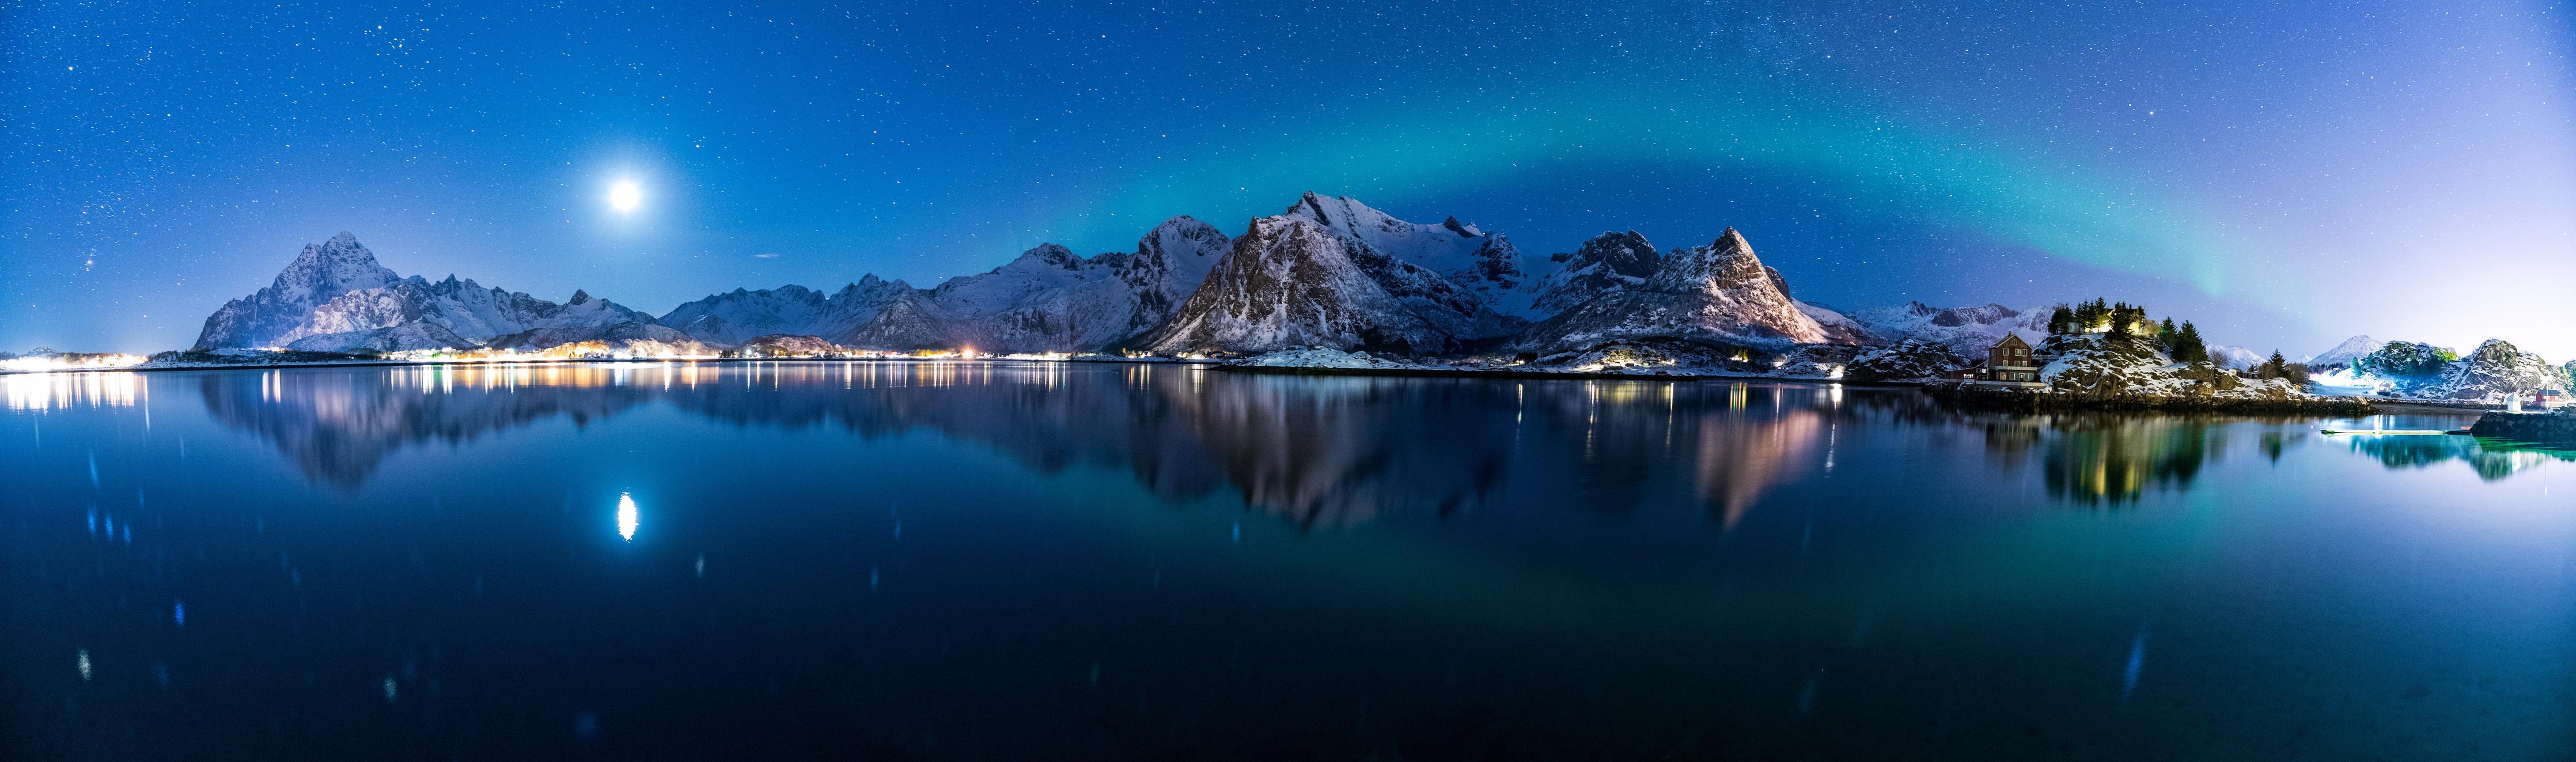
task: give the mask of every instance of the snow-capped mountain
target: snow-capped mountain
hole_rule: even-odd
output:
[[[1111,252],[1083,258],[1054,243],[1029,249],[1011,263],[979,275],[950,279],[931,291],[930,300],[949,321],[951,336],[959,343],[997,352],[1086,351],[1109,346],[1159,324],[1201,284],[1231,244],[1228,238],[1207,224],[1185,216],[1172,218],[1145,235],[1134,252]]]
[[[579,291],[562,304],[450,277],[440,281],[398,277],[350,234],[343,232],[326,243],[307,246],[267,289],[228,303],[209,317],[195,348],[289,348],[318,351],[393,350],[467,347],[481,345],[503,335],[538,330],[573,337],[631,323],[651,324],[654,318]]]
[[[194,347],[198,349],[280,346],[295,339],[315,308],[350,291],[388,287],[400,279],[395,273],[379,264],[371,253],[350,232],[342,232],[324,243],[310,244],[276,276],[271,285],[241,299],[231,300],[209,316]]]
[[[2225,345],[2208,345],[2206,348],[2211,362],[2219,367],[2236,370],[2250,370],[2268,362],[2269,355],[2244,347]]]
[[[1712,244],[1676,250],[1662,257],[1657,268],[1642,284],[1598,297],[1536,325],[1512,341],[1513,346],[1544,353],[1579,350],[1613,339],[1676,339],[1701,343],[1780,346],[1829,342],[1828,331],[1790,296],[1776,272],[1762,265],[1741,233],[1730,227]]]
[[[1191,297],[1163,323],[1139,339],[1139,346],[1161,353],[1269,351],[1299,345],[1418,353],[1448,349],[1454,337],[1418,313],[1443,309],[1400,298],[1381,285],[1355,257],[1346,239],[1301,214],[1255,219]]]
[[[1390,295],[1412,307],[1415,315],[1450,336],[1467,339],[1503,336],[1523,328],[1539,315],[1534,312],[1534,279],[1530,278],[1516,249],[1500,234],[1490,234],[1450,218],[1439,226],[1404,222],[1348,197],[1326,197],[1308,191],[1281,216],[1307,220],[1342,241],[1348,258]]]
[[[2312,370],[2329,370],[2349,367],[2359,358],[2380,349],[2385,344],[2365,335],[2358,335],[2350,338],[2323,353],[2311,357],[2303,362]]]
[[[707,343],[732,346],[766,334],[806,335],[846,346],[880,349],[973,347],[992,352],[1087,351],[1107,346],[1154,327],[1191,294],[1229,247],[1229,239],[1211,225],[1180,215],[1147,232],[1133,252],[1111,252],[1084,258],[1056,244],[1040,244],[1008,263],[981,274],[953,278],[927,291],[869,275],[831,295],[799,286],[757,291],[739,289],[683,304],[659,320]]]
[[[1995,303],[1972,307],[1936,308],[1917,301],[1898,306],[1863,309],[1848,313],[1849,317],[1879,341],[1894,343],[1909,339],[1941,344],[1967,357],[1983,357],[1988,349],[2008,333],[2017,333],[2034,343],[2047,334],[2048,306],[2018,311]]]
[[[753,291],[739,288],[686,303],[663,315],[658,321],[703,342],[720,346],[737,346],[759,336],[782,334],[814,336],[838,344],[866,337],[877,343],[872,348],[907,349],[946,345],[946,330],[923,316],[932,311],[923,293],[901,280],[885,280],[869,274],[831,294],[796,285]]]
[[[1531,296],[1531,312],[1544,317],[1562,313],[1602,294],[1640,286],[1653,274],[1660,261],[1660,254],[1644,236],[1632,230],[1625,232],[1605,232],[1581,244],[1576,251],[1558,253],[1549,257],[1554,269],[1537,283]]]
[[[2544,389],[2567,389],[2570,381],[2560,367],[2551,365],[2538,355],[2527,353],[2500,339],[2489,339],[2471,353],[2450,364],[2430,386],[2414,391],[2420,396],[2500,402],[2509,397]]]

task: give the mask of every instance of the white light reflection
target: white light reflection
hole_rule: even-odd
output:
[[[618,503],[616,518],[620,535],[624,540],[631,541],[636,531],[638,524],[638,509],[630,493],[622,493]]]

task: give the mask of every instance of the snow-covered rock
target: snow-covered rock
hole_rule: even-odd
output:
[[[1822,325],[1787,294],[1775,271],[1763,266],[1741,234],[1731,227],[1710,245],[1675,250],[1664,257],[1644,283],[1601,296],[1536,325],[1512,341],[1513,346],[1544,353],[1574,351],[1612,340],[1647,338],[1675,339],[1717,345],[1777,347],[1826,343],[1830,338]]]
[[[1846,378],[1856,382],[1898,381],[1940,377],[1952,370],[1964,367],[1969,363],[1968,358],[1943,343],[1918,339],[1908,339],[1888,347],[1867,349],[1858,353],[1847,367]]]

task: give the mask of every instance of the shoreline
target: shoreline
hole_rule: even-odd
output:
[[[578,364],[752,363],[763,362],[821,363],[834,362],[1053,362],[1110,364],[1215,366],[1213,361],[1172,360],[1098,359],[1035,360],[1003,358],[978,358],[970,360],[951,358],[866,358],[780,357],[776,358],[635,358],[626,359],[576,358],[513,360],[404,361],[396,360],[362,360],[249,364],[151,365],[0,371],[0,376],[81,373],[211,371],[373,367],[450,367],[454,366],[495,367]]]
[[[1656,381],[1761,381],[1829,385],[1902,387],[1913,385],[1900,382],[1855,383],[1832,379],[1777,377],[1692,373],[1626,373],[1602,371],[1554,371],[1423,367],[1419,368],[1346,368],[1340,367],[1226,365],[1215,365],[1218,371],[1265,375],[1359,376],[1392,377],[1467,378],[1492,378],[1522,380],[1633,380]]]
[[[2027,391],[1976,389],[1954,384],[1932,384],[1921,387],[1926,394],[1947,404],[2013,412],[2045,412],[2068,411],[2198,413],[2273,415],[2371,416],[2383,413],[2373,402],[2359,397],[2318,397],[2283,399],[2215,399],[2196,397],[2156,397],[2121,395],[2100,397],[2069,394],[2043,394]]]

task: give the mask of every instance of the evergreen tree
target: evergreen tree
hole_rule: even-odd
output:
[[[2053,309],[2048,325],[2048,330],[2051,335],[2065,335],[2079,332],[2079,327],[2075,311],[2065,304],[2059,304]]]
[[[2170,356],[2176,347],[2179,334],[2175,321],[2171,317],[2167,317],[2159,325],[2156,338]]]
[[[2258,369],[2257,376],[2263,379],[2284,378],[2289,376],[2288,364],[2284,356],[2277,349]]]
[[[2175,346],[2172,355],[2174,360],[2187,363],[2208,362],[2210,358],[2204,341],[2193,324],[2187,321],[2182,323],[2176,335]]]

